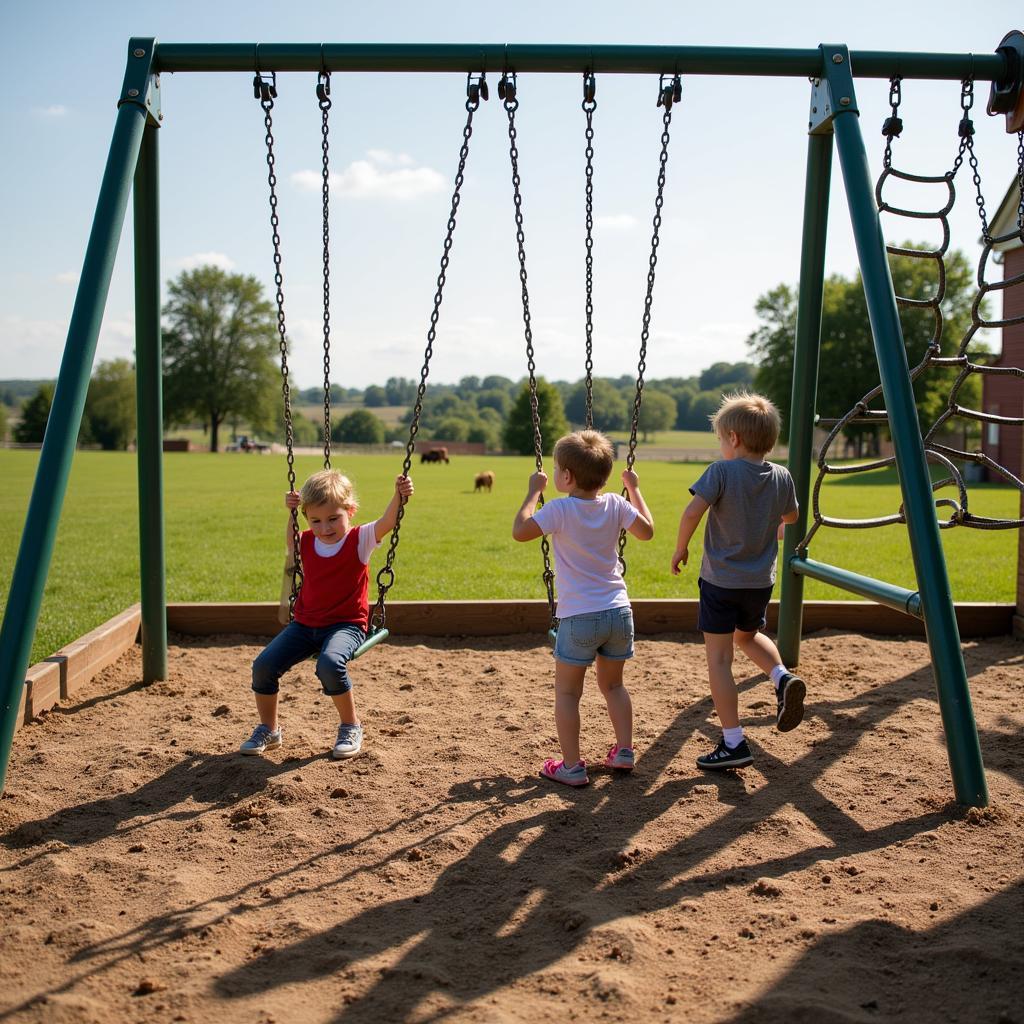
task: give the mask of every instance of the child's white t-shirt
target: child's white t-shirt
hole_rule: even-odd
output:
[[[617,551],[619,533],[633,524],[638,514],[637,510],[620,494],[604,493],[591,500],[568,496],[548,501],[532,517],[545,534],[551,536],[554,548],[558,599],[557,611],[560,618],[630,605],[618,562]]]
[[[364,565],[369,563],[372,553],[383,542],[376,539],[375,531],[376,521],[363,525],[358,535],[358,558]],[[318,538],[314,539],[316,553],[322,557],[332,557],[340,551],[349,534],[347,533],[345,537],[333,544],[326,544]]]

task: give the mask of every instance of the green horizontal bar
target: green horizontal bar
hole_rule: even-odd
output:
[[[354,660],[362,655],[378,644],[386,640],[389,636],[389,631],[385,628],[372,633],[367,638],[356,650],[349,660]]]
[[[207,43],[158,43],[153,68],[161,72],[188,72],[271,71],[428,72],[501,71],[506,68],[519,72],[580,73],[587,69],[612,74],[675,73],[701,75],[808,77],[822,74],[821,53],[818,48],[801,49],[644,45],[476,44]],[[887,78],[899,73],[903,78],[959,80],[969,76],[979,81],[1001,80],[1010,72],[1003,54],[957,54],[854,51],[849,59],[856,77]]]
[[[918,618],[923,618],[919,593],[844,569],[810,559],[795,556],[789,560],[789,566],[794,573],[809,577],[870,599],[879,604]]]

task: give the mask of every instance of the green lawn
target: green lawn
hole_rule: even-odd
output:
[[[456,456],[450,465],[413,465],[417,492],[405,517],[396,564],[397,582],[390,595],[398,599],[542,598],[540,545],[519,545],[511,540],[511,522],[523,496],[533,460],[525,457]],[[280,581],[286,469],[282,455],[243,459],[227,455],[170,453],[165,456],[167,591],[170,601],[276,601]],[[75,457],[32,655],[35,662],[137,600],[138,528],[135,456],[121,453],[79,452]],[[695,597],[700,553],[696,544],[686,575],[674,579],[668,571],[680,511],[702,465],[640,462],[641,486],[656,519],[657,538],[646,545],[631,539],[627,548],[629,589],[634,597]],[[958,601],[1014,601],[1017,531],[943,531],[954,595]],[[869,531],[825,530],[814,541],[812,557],[906,586],[914,584],[909,548],[901,526]],[[0,450],[0,580],[4,607],[39,452]],[[846,478],[826,488],[822,507],[844,518],[894,511],[900,501],[894,473],[884,471],[873,484]],[[364,520],[383,510],[402,464],[398,456],[356,456],[339,465],[356,481]],[[977,485],[972,490],[972,510],[1013,517],[1018,509],[1018,495],[1012,488]],[[473,493],[473,476],[483,469],[493,469],[498,477],[493,494]],[[805,591],[807,598],[848,598],[845,594],[808,579]],[[299,479],[320,467],[313,456],[295,459]]]

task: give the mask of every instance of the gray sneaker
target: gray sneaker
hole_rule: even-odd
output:
[[[363,727],[359,724],[344,724],[339,725],[336,742],[332,751],[331,757],[336,760],[352,758],[360,753],[363,737]]]
[[[279,747],[282,743],[282,733],[280,725],[276,731],[272,731],[269,727],[261,723],[256,728],[249,739],[241,744],[239,751],[245,755],[262,755],[266,750]]]

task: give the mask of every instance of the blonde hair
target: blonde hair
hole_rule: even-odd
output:
[[[712,428],[720,438],[733,431],[742,445],[753,454],[763,455],[772,450],[777,442],[781,427],[781,417],[775,405],[766,397],[757,393],[741,392],[723,396],[719,409],[710,417]]]
[[[585,491],[596,490],[603,486],[611,474],[614,463],[614,450],[612,444],[604,434],[594,430],[583,430],[563,436],[555,443],[553,455],[558,466],[571,472],[578,486]]]
[[[306,507],[333,504],[349,509],[357,507],[357,498],[351,481],[337,470],[322,470],[310,476],[303,485],[300,492],[302,509],[305,514]]]

